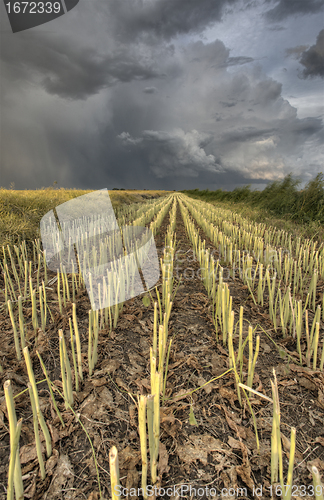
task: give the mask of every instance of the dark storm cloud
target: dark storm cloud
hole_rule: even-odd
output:
[[[296,121],[292,127],[292,131],[295,132],[298,136],[303,137],[306,141],[308,137],[313,136],[318,134],[320,136],[324,139],[323,134],[323,124],[321,118],[317,118],[309,117],[311,118],[306,118]]]
[[[36,78],[48,93],[56,95],[66,99],[85,99],[89,96],[97,93],[104,88],[111,86],[119,82],[129,82],[133,80],[148,80],[159,75],[156,65],[150,57],[139,55],[134,48],[121,46],[112,50],[105,54],[100,54],[97,50],[85,47],[77,43],[73,44],[64,37],[56,38],[51,38],[39,33],[37,37],[30,37],[24,34],[14,38],[10,44],[4,44],[2,51],[2,60],[9,64],[14,61],[12,70],[18,80]]]
[[[129,133],[124,132],[117,137],[127,146],[140,146],[147,157],[151,170],[158,178],[162,178],[172,174],[178,176],[182,176],[197,177],[200,172],[208,171],[216,173],[221,170],[219,163],[218,165],[214,155],[207,155],[204,149],[213,138],[207,134],[201,133],[195,130],[186,133],[181,129],[175,129],[171,131],[149,130],[144,130],[140,138],[132,138]]]
[[[150,124],[150,129],[141,127],[142,119],[137,113],[132,113],[133,118],[130,125],[126,118],[119,123],[121,129],[117,135],[121,145],[136,159],[140,156],[157,178],[165,180],[171,176],[177,177],[200,178],[206,174],[218,179],[222,172],[235,172],[246,179],[273,180],[289,172],[289,162],[293,163],[300,157],[305,157],[304,145],[311,142],[314,150],[321,142],[322,124],[320,120],[299,120],[295,109],[281,96],[282,84],[266,76],[256,68],[246,68],[244,72],[230,73],[224,65],[229,52],[222,42],[216,41],[209,44],[201,42],[191,43],[177,55],[178,75],[176,79],[161,81],[158,94],[147,105],[146,116]],[[132,97],[122,93],[116,103],[122,103],[131,110]],[[171,99],[162,98],[167,94]]]
[[[283,19],[295,14],[303,15],[308,14],[314,14],[320,12],[323,8],[324,4],[324,0],[280,0],[278,4],[273,8],[269,10],[265,13],[266,18],[271,21],[280,21]]]
[[[36,31],[8,38],[2,48],[3,71],[2,104],[2,186],[15,181],[18,188],[33,188],[52,184],[55,179],[63,186],[96,189],[107,187],[178,189],[194,187],[215,189],[220,186],[228,188],[255,180],[272,180],[284,175],[299,161],[315,171],[319,164],[317,152],[323,130],[321,120],[298,120],[296,109],[283,99],[281,82],[266,75],[267,67],[261,66],[270,53],[263,53],[265,41],[255,37],[255,44],[262,46],[251,53],[247,44],[249,23],[241,22],[238,45],[233,48],[232,30],[225,44],[220,40],[215,40],[223,25],[217,24],[211,42],[193,41],[192,33],[203,33],[205,28],[227,17],[223,15],[228,5],[233,5],[231,15],[239,17],[239,8],[246,0],[122,0],[80,2],[80,10],[74,9],[70,17],[64,16],[58,32]],[[262,13],[254,14],[258,1],[251,4],[251,19],[255,18],[262,36],[269,33],[263,25]],[[309,41],[297,39],[284,47]],[[267,2],[267,9],[277,4]],[[236,57],[229,57],[232,49]]]
[[[226,131],[221,134],[221,138],[222,142],[230,144],[238,143],[267,141],[275,136],[279,136],[283,134],[288,138],[290,135],[290,140],[301,141],[307,141],[309,138],[317,136],[319,140],[323,135],[323,125],[321,119],[317,118],[307,118],[303,119],[289,121],[277,119],[272,122],[273,126],[272,128],[266,128],[251,126],[240,126],[234,131]],[[289,131],[287,128],[289,122]]]
[[[305,68],[303,71],[303,78],[320,76],[320,77],[324,78],[324,29],[322,29],[317,37],[316,43],[307,50],[302,53],[300,60],[300,62]]]
[[[231,4],[235,4],[238,0],[155,0],[155,2],[139,0],[112,0],[109,4],[109,11],[116,17],[117,21],[116,31],[124,37],[131,38],[148,34],[161,38],[168,39],[180,34],[185,34],[193,32],[197,33],[201,32],[208,26],[214,23],[221,20],[224,6]]]

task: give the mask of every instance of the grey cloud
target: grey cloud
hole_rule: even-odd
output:
[[[110,87],[119,82],[129,82],[133,80],[148,80],[160,75],[155,63],[150,55],[149,50],[146,54],[140,55],[134,49],[120,45],[111,49],[108,54],[101,54],[95,49],[85,47],[77,43],[68,42],[65,37],[55,38],[47,36],[42,33],[32,37],[21,34],[13,39],[11,44],[4,44],[2,51],[2,60],[9,64],[15,60],[12,70],[15,74],[15,78],[20,80],[31,79],[40,84],[49,94],[54,94],[66,99],[84,99],[99,92],[104,88]],[[44,51],[44,40],[48,46]]]
[[[152,1],[134,0],[112,0],[109,4],[109,11],[116,17],[118,24],[116,31],[124,37],[131,39],[135,37],[142,37],[147,34],[168,40],[177,35],[193,32],[197,33],[201,32],[208,26],[222,19],[222,15],[224,6],[236,3],[238,0],[198,0],[158,0]]]
[[[147,87],[145,88],[144,88],[143,92],[149,94],[153,94],[153,93],[157,92],[157,88],[155,87]]]
[[[320,138],[323,134],[323,126],[321,120],[318,118],[306,118],[304,119],[287,121],[282,119],[277,119],[272,122],[273,127],[269,128],[262,127],[260,122],[259,127],[251,125],[249,126],[238,126],[236,130],[229,130],[222,133],[221,140],[229,144],[251,142],[265,143],[270,140],[270,142],[276,138],[275,142],[279,145],[280,137],[285,136],[288,146],[291,146],[299,141],[305,142],[312,137],[317,137],[320,141]]]
[[[207,71],[220,69],[222,72],[224,67],[226,67],[226,63],[230,51],[225,47],[224,43],[219,40],[214,40],[216,41],[206,44],[201,41],[197,41],[190,44],[184,54],[183,66],[185,67],[185,71],[190,71],[190,73],[196,73],[197,78],[201,78],[203,76],[197,71],[195,72],[194,68]]]
[[[305,118],[297,121],[296,121],[292,127],[292,130],[297,133],[297,134],[306,138],[315,134],[319,134],[319,135],[323,136],[323,127],[322,120],[319,118]]]
[[[254,104],[258,104],[262,103],[262,105],[275,100],[281,96],[282,84],[278,82],[271,79],[267,79],[260,82],[255,86],[254,95]]]
[[[243,126],[234,131],[227,131],[222,134],[221,139],[229,143],[237,142],[241,143],[258,139],[259,140],[264,140],[270,137],[276,132],[276,128],[266,129],[261,129],[254,126]]]
[[[123,132],[116,137],[121,140],[124,145],[131,145],[133,146],[139,144],[143,142],[143,139],[141,138],[136,139],[132,138],[130,134],[127,132]]]
[[[299,157],[307,159],[311,150],[318,150],[322,128],[320,121],[298,119],[296,109],[281,97],[282,87],[280,83],[264,75],[259,69],[246,66],[238,72],[230,73],[223,63],[228,59],[229,50],[220,40],[207,44],[197,42],[189,44],[182,50],[177,50],[162,62],[166,76],[158,81],[159,92],[154,94],[154,99],[148,99],[141,82],[134,81],[130,84],[111,86],[106,106],[102,103],[101,108],[110,110],[110,119],[101,118],[99,128],[94,117],[90,121],[98,132],[71,139],[75,146],[73,163],[84,164],[82,178],[86,179],[86,165],[96,165],[96,176],[97,180],[108,178],[115,184],[123,187],[123,179],[136,184],[142,182],[147,186],[156,186],[155,181],[160,178],[162,185],[174,185],[172,179],[182,179],[185,184],[189,178],[194,183],[204,179],[211,185],[216,183],[222,171],[232,172],[232,178],[275,179],[291,170],[291,164],[295,164]],[[68,160],[56,161],[58,165],[67,164]],[[81,149],[76,148],[79,142],[84,142]],[[162,63],[158,58],[157,65],[161,70]],[[77,155],[82,156],[82,160],[77,161]]]
[[[254,58],[250,57],[241,56],[239,57],[229,57],[226,62],[227,67],[228,66],[241,65],[249,63],[254,61]]]
[[[321,11],[324,4],[323,0],[280,0],[278,4],[273,8],[269,10],[265,13],[266,18],[271,21],[279,21],[292,15],[297,14],[301,15],[310,14],[314,14]]]
[[[160,179],[169,175],[197,177],[201,171],[207,171],[216,172],[220,171],[220,167],[217,163],[214,154],[207,155],[204,148],[210,141],[211,137],[204,133],[193,130],[186,132],[181,129],[175,129],[171,131],[151,130],[144,130],[141,138],[134,139],[127,133],[123,132],[118,137],[130,144],[144,148],[147,156],[151,171]]]
[[[157,76],[157,74],[153,69],[143,65],[138,61],[133,60],[129,55],[124,54],[122,59],[117,56],[94,60],[94,58],[86,58],[83,53],[82,62],[74,68],[74,78],[66,77],[70,72],[70,68],[65,68],[65,62],[62,62],[61,68],[57,67],[56,72],[49,71],[50,76],[45,77],[43,81],[44,87],[48,93],[57,95],[64,98],[81,99],[85,99],[89,96],[97,93],[104,88],[111,86],[119,82],[129,82],[133,80],[146,80]]]
[[[309,46],[305,45],[301,45],[295,47],[286,49],[286,55],[289,56],[295,57],[297,60],[301,55],[301,54],[307,50]]]
[[[286,30],[287,28],[284,27],[279,25],[275,25],[277,26],[270,26],[267,28],[271,31],[273,31],[277,32]]]
[[[32,34],[15,36],[2,47],[6,88],[3,93],[2,158],[0,165],[4,173],[0,184],[9,185],[13,179],[19,188],[33,188],[52,184],[56,178],[61,186],[97,189],[104,187],[154,188],[227,187],[253,179],[272,179],[290,171],[292,164],[304,171],[306,166],[315,170],[319,164],[322,128],[321,120],[298,120],[296,109],[282,98],[282,87],[279,82],[267,77],[257,65],[247,64],[254,58],[246,56],[229,57],[230,49],[219,40],[210,43],[190,42],[189,37],[184,37],[170,45],[165,41],[176,35],[201,31],[203,27],[221,19],[225,0],[112,0],[108,2],[94,1],[83,5],[82,18],[88,27],[87,40],[80,27],[48,35],[37,31]],[[74,8],[76,24],[78,11]],[[255,51],[255,60],[261,54]]]
[[[158,26],[167,33],[177,33],[181,25],[186,33],[196,26],[195,21],[203,25],[219,18],[224,4],[237,0],[223,0],[219,3],[212,0],[202,0],[198,5],[195,0],[158,0],[152,3],[139,0],[126,0],[117,4],[113,1],[106,6],[95,5],[103,11],[100,23],[109,10],[112,18],[108,22],[109,35],[105,44],[98,43],[95,47],[87,46],[80,37],[60,36],[45,32],[21,33],[2,46],[1,57],[9,69],[9,77],[18,83],[28,80],[41,87],[50,94],[66,99],[83,100],[121,82],[146,81],[156,78],[179,77],[179,66],[174,57],[174,46],[161,43],[142,43],[138,40],[131,44],[125,42],[132,32],[134,37],[146,30],[159,33]],[[220,65],[227,64],[243,64],[253,58],[228,58],[229,52],[221,42],[199,52],[202,44],[198,42],[193,51],[193,57],[200,58],[207,63]],[[144,93],[153,93],[157,91],[156,87],[151,86],[144,89]],[[87,16],[92,14],[87,6]]]
[[[234,102],[228,102],[220,101],[220,104],[224,107],[231,108],[229,107],[233,107],[238,103]]]
[[[320,31],[317,37],[316,43],[307,50],[302,53],[300,60],[300,62],[305,68],[303,71],[303,78],[320,76],[320,77],[324,78],[324,29]]]

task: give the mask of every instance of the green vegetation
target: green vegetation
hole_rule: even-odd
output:
[[[315,178],[308,182],[304,189],[298,190],[301,181],[293,177],[292,174],[287,175],[282,181],[275,181],[271,183],[262,191],[251,191],[250,185],[236,188],[232,191],[224,191],[221,189],[214,191],[205,190],[201,191],[197,189],[184,191],[183,192],[191,197],[203,200],[210,203],[219,202],[229,205],[236,204],[235,209],[245,213],[244,215],[252,216],[253,220],[263,221],[267,218],[271,218],[280,217],[282,220],[297,223],[303,234],[308,229],[308,233],[321,232],[320,225],[324,223],[324,177],[323,173],[319,173]],[[289,225],[285,229],[291,230],[293,226]],[[310,225],[307,229],[304,225]]]

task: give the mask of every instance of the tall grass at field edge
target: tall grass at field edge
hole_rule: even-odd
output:
[[[215,191],[203,190],[185,190],[181,192],[208,202],[214,201],[240,203],[243,202],[253,207],[260,208],[268,211],[272,214],[280,217],[285,216],[292,220],[304,222],[316,221],[324,224],[324,177],[323,173],[318,173],[315,178],[308,182],[304,189],[298,190],[301,181],[297,179],[290,173],[283,180],[270,183],[263,191],[251,191],[250,185],[236,188],[232,191],[223,191],[221,188]]]

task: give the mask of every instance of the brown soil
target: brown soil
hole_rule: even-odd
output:
[[[177,255],[175,265],[175,283],[183,275],[175,297],[169,323],[169,338],[173,338],[167,379],[166,400],[161,410],[159,486],[172,489],[159,497],[179,499],[211,496],[222,498],[256,498],[262,486],[262,499],[270,498],[270,444],[272,417],[272,404],[256,396],[250,398],[257,421],[260,445],[257,449],[252,417],[245,401],[240,408],[232,373],[221,376],[228,368],[228,353],[220,338],[217,344],[208,297],[198,272],[200,264],[195,260],[178,209],[177,216]],[[77,416],[66,410],[62,398],[55,396],[66,426],[62,428],[51,403],[46,381],[38,386],[42,409],[52,436],[53,454],[46,462],[46,479],[41,481],[35,449],[32,415],[28,391],[15,399],[17,418],[23,417],[20,452],[26,499],[99,500],[97,475],[90,443],[78,420],[82,422],[92,441],[97,459],[102,493],[105,499],[111,498],[108,453],[113,444],[118,448],[121,484],[128,488],[140,488],[141,462],[136,403],[138,394],[148,394],[150,390],[149,350],[152,343],[153,305],[145,307],[140,296],[125,303],[116,328],[111,333],[106,329],[100,332],[97,364],[91,379],[87,374],[87,333],[90,304],[86,291],[81,291],[76,298],[78,324],[83,343],[84,360],[84,380],[79,392],[74,394],[74,410]],[[284,475],[286,479],[289,456],[290,428],[296,427],[296,444],[294,484],[305,489],[294,489],[294,498],[311,498],[312,477],[308,468],[314,463],[324,475],[324,374],[299,366],[293,339],[283,341],[279,333],[275,334],[265,307],[255,306],[248,290],[238,278],[228,280],[237,322],[240,304],[244,306],[244,332],[246,336],[249,320],[260,336],[260,350],[253,387],[271,397],[272,367],[277,373],[281,410],[281,425],[284,461]],[[12,325],[5,312],[0,315],[1,364],[4,371],[1,376],[0,407],[0,500],[6,498],[9,445],[8,421],[3,389],[4,380],[12,379],[14,395],[26,389],[28,379],[24,361],[17,362],[14,347]],[[62,328],[68,340],[72,307],[69,303],[61,316],[58,311],[57,303],[53,302],[51,309],[55,320],[46,330],[45,335],[39,330],[37,344],[52,381],[61,390],[58,342],[58,330]],[[36,380],[44,379],[35,350],[34,332],[30,331],[29,344]],[[167,215],[155,239],[160,257],[163,249],[165,232],[170,219]],[[285,357],[278,350],[263,330],[287,353]],[[189,424],[189,413],[192,408],[197,425]],[[56,300],[55,285],[52,292],[48,291],[48,300]],[[224,488],[231,489],[232,496],[224,497]],[[25,308],[25,317],[31,317],[31,310]],[[214,247],[200,231],[208,246]],[[180,485],[187,485],[187,490],[180,490]],[[142,498],[131,493],[130,498]]]

